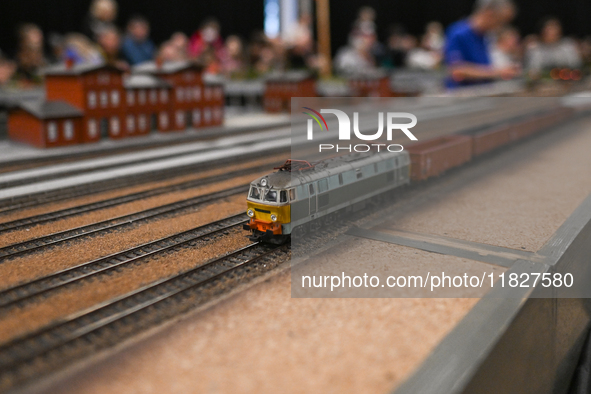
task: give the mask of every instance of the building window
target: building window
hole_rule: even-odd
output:
[[[187,87],[185,90],[185,96],[187,101],[192,101],[190,100],[194,99],[192,89],[191,87]]]
[[[135,95],[134,91],[130,90],[131,91],[127,91],[126,96],[126,101],[127,105],[132,106],[134,105],[135,101]]]
[[[97,137],[98,133],[97,123],[96,120],[92,119],[91,118],[88,122],[88,135],[90,138],[94,138]]]
[[[56,122],[48,122],[47,125],[47,138],[49,142],[53,142],[57,141],[58,137],[58,130]]]
[[[185,113],[182,111],[177,111],[175,115],[177,128],[178,127],[181,127],[185,125]]]
[[[176,88],[176,99],[179,103],[180,102],[184,101],[184,90],[181,88]]]
[[[97,104],[97,97],[96,92],[93,91],[89,91],[87,95],[87,104],[88,108],[95,108]]]
[[[212,116],[211,109],[208,107],[207,107],[203,109],[203,113],[204,123],[208,124],[211,122]]]
[[[212,94],[211,92],[211,88],[207,87],[205,88],[204,89],[204,99],[207,101],[211,100]]]
[[[214,96],[216,100],[221,100],[222,98],[222,88],[220,87],[218,87],[214,89]]]
[[[146,115],[143,114],[138,116],[138,127],[141,132],[145,131],[147,127],[147,120]]]
[[[156,104],[158,99],[158,94],[157,90],[153,89],[151,90],[150,91],[150,103],[152,104]]]
[[[135,117],[132,115],[128,115],[126,120],[127,124],[127,131],[131,133],[133,133],[135,128]]]
[[[139,90],[138,93],[138,101],[140,105],[145,105],[146,103],[146,91],[144,90]]]
[[[100,103],[101,107],[106,108],[108,105],[108,94],[106,91],[102,91],[100,94]]]
[[[111,100],[112,106],[116,107],[119,106],[120,100],[120,98],[119,91],[115,90],[114,89],[111,93]]]
[[[195,101],[200,101],[201,99],[201,90],[200,86],[197,86],[193,87],[193,97]]]
[[[74,126],[73,121],[69,120],[65,120],[63,126],[63,132],[65,140],[69,141],[73,139],[74,137]]]
[[[184,73],[184,77],[185,81],[191,81],[195,79],[195,75],[194,72],[188,71]]]
[[[168,97],[168,89],[164,89],[166,88],[160,90],[160,101],[163,103],[167,103],[169,98]]]
[[[192,112],[192,117],[193,123],[195,126],[199,126],[201,122],[201,111],[198,109],[194,109]]]
[[[120,131],[120,127],[119,118],[117,117],[112,117],[110,121],[110,126],[111,130],[110,130],[112,135],[119,135]]]
[[[163,129],[167,129],[168,127],[168,114],[165,112],[161,112],[159,116],[160,127]]]

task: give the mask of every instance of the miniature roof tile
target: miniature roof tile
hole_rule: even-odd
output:
[[[188,61],[172,61],[159,63],[151,61],[137,65],[132,68],[132,73],[139,73],[162,74],[171,74],[189,69],[197,69],[201,71],[203,69],[202,65],[194,62]]]
[[[132,74],[132,75],[125,77],[123,82],[125,89],[132,89],[155,88],[169,88],[173,86],[165,81],[161,79],[151,75],[143,74]]]
[[[70,66],[64,63],[46,67],[43,71],[43,74],[48,75],[80,75],[95,71],[103,70],[111,70],[120,73],[124,71],[117,67],[110,64],[104,63],[94,64],[90,63],[78,64]]]
[[[41,100],[39,101],[24,101],[19,104],[20,108],[40,119],[66,118],[73,117],[82,117],[84,112],[64,101],[49,101]]]

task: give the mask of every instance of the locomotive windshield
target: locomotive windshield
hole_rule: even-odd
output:
[[[257,186],[251,185],[249,192],[249,199],[267,202],[276,203],[289,203],[288,190],[269,190],[261,189]]]
[[[271,190],[270,190],[266,193],[265,197],[265,201],[270,202],[277,202],[277,191]]]
[[[260,193],[258,188],[254,186],[251,186],[249,194],[250,199],[261,200]]]

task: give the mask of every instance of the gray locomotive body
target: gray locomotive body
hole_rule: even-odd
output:
[[[252,181],[247,200],[248,209],[247,214],[252,220],[244,227],[252,231],[252,238],[273,241],[284,239],[294,232],[306,231],[311,225],[319,224],[333,216],[340,211],[351,209],[376,196],[394,189],[410,182],[410,157],[405,151],[396,153],[387,152],[379,153],[359,153],[323,160],[312,165],[306,162],[289,161],[275,172]]]

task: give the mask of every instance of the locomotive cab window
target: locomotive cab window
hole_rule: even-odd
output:
[[[250,193],[249,192],[249,197],[253,199],[260,200],[260,193],[257,187],[251,186]]]
[[[295,189],[289,189],[289,195],[290,201],[295,201],[296,199],[296,193]]]
[[[266,193],[265,197],[265,201],[270,202],[277,202],[277,191],[271,190],[270,190]]]
[[[280,192],[280,202],[282,203],[286,203],[288,200],[287,196],[287,192],[288,191],[282,190]]]

